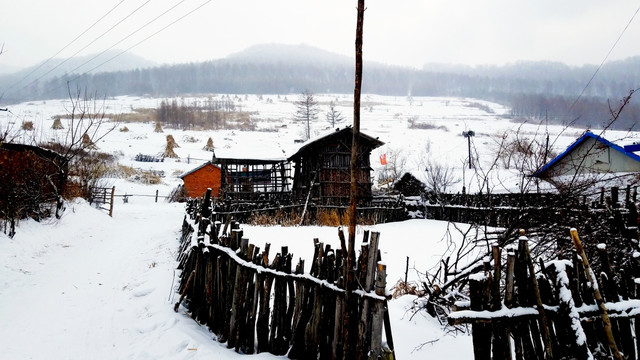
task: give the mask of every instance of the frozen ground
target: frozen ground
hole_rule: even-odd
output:
[[[81,201],[69,205],[61,221],[42,223],[27,221],[21,223],[16,236],[10,239],[0,233],[0,319],[1,359],[228,359],[245,358],[213,340],[207,329],[197,325],[182,309],[176,314],[172,305],[179,295],[175,294],[175,258],[178,234],[184,210],[182,204],[154,203],[152,198],[133,198],[128,204],[117,204],[113,218]],[[415,314],[410,310],[414,297],[406,296],[390,301],[390,312],[397,355],[400,359],[421,359],[437,354],[438,358],[468,359],[472,357],[470,336],[465,335],[451,336],[444,333],[444,327],[421,312]],[[435,263],[446,244],[438,239],[444,232],[447,223],[422,220],[375,226],[371,230],[380,231],[383,256],[388,265],[390,286],[404,276],[405,256],[410,256],[411,268],[426,269]],[[286,244],[296,257],[308,257],[313,248],[313,237],[337,244],[336,229],[328,227],[268,228],[244,226],[245,235],[260,246],[269,241],[276,249]],[[269,359],[277,357],[262,353],[249,358]],[[410,270],[410,279],[417,279],[416,271]]]

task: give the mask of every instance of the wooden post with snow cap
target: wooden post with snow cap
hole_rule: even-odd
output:
[[[556,332],[556,355],[561,358],[566,358],[570,357],[579,360],[585,360],[593,358],[587,345],[587,336],[582,326],[579,313],[576,307],[570,287],[570,280],[568,274],[567,267],[573,267],[571,260],[556,260],[549,263],[546,268],[546,272],[553,284],[558,294],[558,310],[554,319],[554,323]]]
[[[531,258],[528,243],[528,238],[522,235],[519,240],[524,250],[527,264],[531,280],[532,289],[535,296],[537,310],[540,316],[540,323],[543,332],[542,334],[544,342],[545,352],[547,359],[553,359],[553,355],[550,331],[541,298],[537,280],[535,274],[533,262]],[[522,229],[520,233],[523,233]]]
[[[592,287],[596,301],[603,323],[605,332],[610,348],[616,360],[622,360],[623,358],[618,349],[612,332],[611,323],[601,294],[598,287],[596,279],[590,266],[577,232],[577,229],[571,228],[570,234],[578,254],[582,260],[586,276],[588,280],[592,285]]]
[[[377,300],[374,305],[371,327],[371,338],[369,359],[378,359],[382,354],[382,333],[384,321],[385,305],[385,301],[381,300]],[[375,286],[375,291],[376,295],[384,297],[386,292],[386,265],[382,262],[377,262],[377,268]]]
[[[473,311],[480,311],[487,310],[487,288],[488,276],[483,272],[469,275],[470,309]],[[474,359],[479,360],[491,360],[491,333],[488,329],[488,325],[483,323],[472,323],[472,340],[474,352]]]

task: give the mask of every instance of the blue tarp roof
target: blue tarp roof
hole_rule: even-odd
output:
[[[589,138],[592,138],[601,143],[627,156],[636,161],[640,162],[640,157],[632,152],[625,151],[624,148],[609,141],[587,130],[583,135],[572,144],[563,152],[557,156],[532,175],[536,177],[539,177],[551,167],[562,159],[582,143]]]

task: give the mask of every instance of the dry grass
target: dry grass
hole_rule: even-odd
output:
[[[254,212],[250,218],[248,222],[250,225],[265,226],[279,225],[284,226],[295,226],[300,224],[301,217],[299,213],[293,210],[290,212],[286,212],[282,210],[277,210],[273,215],[262,213]]]
[[[27,131],[33,131],[34,129],[34,123],[31,121],[26,121],[22,123],[21,129]]]
[[[133,176],[137,174],[137,170],[136,170],[132,167],[119,164],[118,163],[117,170],[119,175],[124,178],[128,178]]]
[[[275,225],[288,226],[296,226],[302,224],[312,224],[322,226],[327,226],[336,227],[343,226],[348,223],[348,216],[346,210],[336,209],[320,209],[316,212],[315,221],[311,221],[311,217],[308,211],[305,215],[304,221],[301,221],[301,209],[288,211],[278,210],[273,213],[267,213],[259,211],[255,211],[251,216],[248,223],[252,225],[265,226]],[[358,216],[357,223],[360,225],[371,225],[375,224],[374,218]]]
[[[320,210],[317,212],[316,221],[318,225],[327,226],[337,227],[341,225],[346,223],[345,221],[347,220],[345,214],[341,215],[339,211],[335,209],[329,210]]]
[[[423,292],[419,290],[415,284],[411,282],[407,282],[400,280],[392,287],[392,294],[393,298],[397,298],[404,295],[409,295],[424,296]]]

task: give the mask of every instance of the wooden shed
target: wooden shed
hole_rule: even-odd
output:
[[[292,155],[288,159],[295,163],[294,177],[292,195],[298,202],[304,202],[308,198],[317,205],[332,205],[343,206],[348,204],[350,195],[350,177],[351,147],[353,135],[352,127],[346,127],[308,141],[304,144]],[[358,197],[360,205],[371,203],[372,198],[370,156],[372,150],[384,144],[376,138],[360,133],[357,169],[358,167]]]
[[[180,176],[184,183],[184,189],[187,197],[192,198],[202,197],[208,188],[212,188],[212,194],[215,198],[219,196],[221,185],[221,169],[209,161],[194,169]]]

